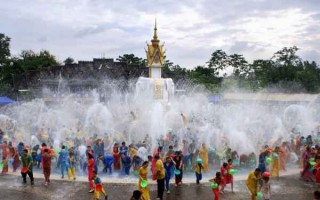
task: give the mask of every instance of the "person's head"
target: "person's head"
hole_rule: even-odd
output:
[[[92,177],[94,180],[97,176],[97,171],[93,171]]]
[[[173,150],[173,146],[171,144],[169,147],[169,150]]]
[[[166,158],[166,162],[169,162],[167,163],[171,162],[171,159],[168,155]]]
[[[311,150],[310,146],[307,146],[306,149],[306,151],[310,152]]]
[[[161,146],[159,146],[158,149],[160,152],[162,151],[163,147]]]
[[[232,164],[233,160],[232,162],[232,159],[228,159],[227,163],[228,161],[228,164]]]
[[[88,159],[92,159],[93,157],[93,156],[90,152],[88,155]]]
[[[147,168],[149,163],[148,161],[144,161],[142,165],[143,168]]]
[[[155,155],[155,159],[158,160],[160,159],[160,157],[157,153],[157,155]]]
[[[126,144],[123,140],[122,145],[123,146],[127,145]]]
[[[150,155],[148,155],[148,161],[152,161],[152,156]]]
[[[227,168],[228,163],[227,165],[227,163],[223,163],[223,167],[226,168]]]
[[[48,148],[44,149],[44,153],[48,153],[48,149],[46,149]]]
[[[135,200],[139,200],[140,199],[142,195],[141,191],[137,190],[136,189],[133,193],[132,199]]]
[[[43,144],[40,146],[45,147],[47,146],[46,143],[41,143]]]
[[[23,152],[24,156],[27,156],[28,154],[28,149],[24,149]]]
[[[65,149],[65,146],[64,145],[60,148]]]
[[[275,151],[279,151],[280,149],[279,145],[278,147],[277,145],[275,148]]]
[[[216,178],[221,178],[221,172],[216,172]]]
[[[256,177],[257,176],[260,176],[261,174],[261,169],[260,168],[256,168],[254,173]]]
[[[100,155],[99,160],[103,160],[104,158],[105,157],[101,156]]]
[[[87,150],[91,150],[91,146],[87,146]]]
[[[314,200],[320,200],[320,191],[316,190],[318,191],[314,191],[313,196],[314,194]]]
[[[205,149],[206,146],[204,142],[202,145],[202,147],[204,147]]]

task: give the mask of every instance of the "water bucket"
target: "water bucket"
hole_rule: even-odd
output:
[[[279,155],[277,153],[273,153],[273,156],[272,154],[273,158],[278,159]]]
[[[218,188],[218,184],[216,183],[211,183],[211,185],[210,185],[212,189],[214,189]]]
[[[262,199],[263,198],[263,194],[261,192],[257,192],[256,198],[257,196],[258,199]]]
[[[269,157],[266,158],[266,163],[269,164],[271,163],[272,159]]]
[[[267,171],[263,173],[262,176],[266,177],[270,177],[270,172],[267,172]]]
[[[198,158],[197,161],[197,163],[201,164],[202,163],[202,159],[200,158]]]
[[[233,175],[237,173],[237,169],[230,169],[229,172],[229,174]]]
[[[22,173],[27,173],[29,171],[28,167],[23,167],[21,170]]]
[[[146,180],[142,180],[140,184],[141,187],[144,188],[148,186],[148,181]]]
[[[316,162],[315,161],[311,161],[310,164],[312,166],[316,165]]]

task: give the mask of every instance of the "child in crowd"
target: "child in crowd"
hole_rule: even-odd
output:
[[[194,166],[196,178],[196,183],[199,184],[202,179],[202,171],[204,168],[202,164],[202,160],[203,159],[199,158],[197,160],[197,164],[196,162]]]
[[[47,148],[43,150],[42,159],[42,166],[45,179],[45,186],[47,186],[50,182],[51,166],[51,161],[53,157],[54,157],[56,156],[49,153],[49,149]]]
[[[105,197],[105,200],[109,199],[108,198],[108,196],[102,185],[101,179],[97,176],[97,172],[95,171],[93,171],[92,178],[94,181],[94,191],[95,199],[99,200],[100,198],[99,199],[100,195],[100,192],[102,192]]]
[[[76,180],[76,159],[73,151],[71,151],[69,152],[68,163],[68,178],[70,181],[73,177],[73,180]]]
[[[271,192],[270,180],[269,176],[270,178],[270,174],[269,172],[265,172],[262,174],[262,178],[260,184],[261,184],[260,186],[260,190],[263,195],[264,200],[270,200]]]
[[[224,179],[226,185],[227,184],[231,184],[231,190],[233,193],[233,175],[230,174],[230,170],[233,168],[232,163],[233,162],[232,159],[228,159],[228,163],[223,163],[223,165],[220,170],[221,173]]]
[[[251,171],[248,176],[246,183],[247,187],[249,190],[251,194],[251,200],[256,200],[256,196],[258,189],[258,182],[261,178],[261,170],[260,168],[256,168],[255,171]]]
[[[164,163],[165,175],[165,183],[167,194],[171,193],[170,192],[170,179],[172,174],[171,173],[172,170],[170,169],[172,169],[174,165],[174,161],[170,158],[172,157],[167,156],[169,157],[166,157],[166,162]]]
[[[216,172],[216,177],[212,179],[209,180],[209,182],[216,183],[218,186],[217,187],[212,189],[214,194],[214,200],[219,200],[220,192],[219,186],[221,186],[222,187],[221,192],[223,191],[224,183],[224,181],[222,177],[220,172]]]
[[[26,149],[24,149],[22,158],[21,159],[22,163],[22,167],[21,174],[23,178],[23,183],[26,183],[26,179],[27,173],[30,179],[31,185],[34,185],[33,170],[32,172],[33,164],[33,158],[28,154],[28,150]]]

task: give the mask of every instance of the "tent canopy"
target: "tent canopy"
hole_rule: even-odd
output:
[[[15,101],[7,97],[0,97],[0,105],[4,105],[12,103],[16,102]]]

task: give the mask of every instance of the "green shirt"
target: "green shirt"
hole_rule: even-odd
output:
[[[32,171],[33,165],[33,160],[31,156],[29,155],[27,156],[22,156],[22,159],[21,157],[23,167],[28,167],[30,171]]]

